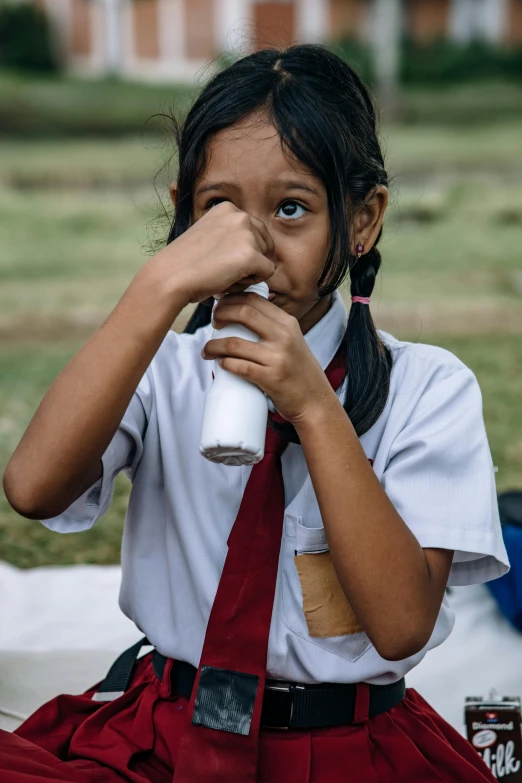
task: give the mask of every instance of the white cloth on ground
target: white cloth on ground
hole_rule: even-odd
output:
[[[119,567],[79,566],[21,570],[0,562],[0,728],[13,729],[20,722],[2,714],[1,708],[27,716],[48,699],[63,692],[80,693],[102,678],[117,655],[142,635],[118,608],[117,599],[121,574]],[[428,653],[424,659],[407,677],[407,684],[415,688],[458,730],[463,731],[463,709],[465,696],[487,695],[493,686],[502,695],[522,695],[522,635],[512,628],[500,614],[492,598],[483,586],[452,589],[449,601],[457,616],[453,632],[445,643]]]

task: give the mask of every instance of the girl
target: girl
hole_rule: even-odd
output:
[[[141,642],[118,659],[104,681],[82,696],[61,696],[41,708],[12,735],[1,735],[0,762],[3,783],[31,780],[245,783],[329,783],[484,782],[494,780],[476,752],[413,691],[404,689],[404,675],[450,634],[454,617],[444,597],[447,584],[464,585],[496,578],[508,570],[497,514],[493,469],[482,417],[480,392],[473,374],[453,355],[435,347],[402,342],[375,330],[368,306],[381,261],[378,246],[388,197],[386,173],[376,134],[375,112],[366,89],[350,67],[323,47],[307,45],[250,54],[213,78],[196,101],[179,134],[179,178],[171,193],[177,210],[167,246],[145,264],[106,321],[64,369],[46,395],[7,467],[6,494],[16,511],[62,533],[89,529],[109,508],[116,474],[124,469],[133,482],[123,541],[120,605],[156,650],[135,662]],[[205,395],[212,384],[212,361],[261,387],[273,404],[264,460],[253,468],[218,465],[202,459],[198,449]],[[243,323],[261,336],[258,345],[238,339],[211,339],[211,296],[225,293],[214,313],[214,324]],[[184,335],[168,331],[176,316],[190,303],[199,303]],[[349,272],[352,300],[349,317],[337,289]],[[270,299],[242,293],[249,283],[267,280]]]

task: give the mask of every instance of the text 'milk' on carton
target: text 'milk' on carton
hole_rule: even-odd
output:
[[[522,783],[522,743],[521,720],[521,701],[519,697],[508,697],[487,700],[471,697],[466,699],[465,708],[465,719],[468,739],[487,765],[496,779],[506,781],[506,783]]]

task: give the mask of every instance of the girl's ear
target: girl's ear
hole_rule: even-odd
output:
[[[384,216],[388,203],[388,190],[386,186],[382,185],[378,185],[364,204],[357,212],[354,218],[354,227],[353,238],[351,251],[353,255],[358,255],[355,251],[355,245],[360,241],[364,246],[366,254],[372,248],[378,236],[383,222]]]
[[[178,183],[174,182],[169,186],[169,191],[171,200],[174,206],[175,207],[176,207],[177,197],[178,187],[177,189],[177,184]]]

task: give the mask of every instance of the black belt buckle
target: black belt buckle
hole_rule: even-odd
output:
[[[265,690],[262,709],[261,722],[261,727],[279,730],[288,730],[293,716],[293,702],[292,685],[282,682],[265,682]]]

